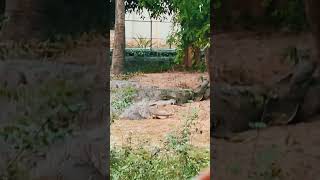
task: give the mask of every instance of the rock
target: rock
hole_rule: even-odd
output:
[[[262,114],[264,103],[264,91],[257,87],[232,86],[225,84],[216,84],[213,89],[212,115],[214,122],[215,129],[213,133],[214,137],[222,137],[232,133],[241,132],[249,129],[249,123],[252,122],[259,121]]]
[[[151,115],[150,109],[149,106],[149,101],[145,100],[140,102],[139,102],[132,105],[121,114],[120,117],[121,119],[138,120],[149,118]]]

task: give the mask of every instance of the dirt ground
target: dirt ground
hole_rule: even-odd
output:
[[[123,119],[115,121],[111,126],[111,144],[120,145],[127,144],[128,137],[132,138],[132,144],[139,144],[148,142],[151,145],[160,145],[161,141],[165,140],[165,136],[169,133],[173,132],[176,130],[180,129],[184,121],[184,115],[188,115],[194,108],[198,110],[198,117],[196,125],[193,129],[191,143],[196,146],[200,147],[209,148],[210,140],[210,100],[205,100],[207,101],[196,102],[185,104],[181,106],[175,105],[169,105],[161,107],[160,110],[173,113],[174,115],[165,119],[128,120]],[[162,88],[172,88],[176,87],[185,88],[194,88],[199,85],[201,76],[209,76],[204,73],[191,73],[173,72],[171,73],[162,73],[146,74],[135,77],[132,79],[142,84],[142,85],[155,86]]]
[[[136,81],[143,85],[150,86],[155,86],[161,88],[189,88],[193,89],[197,87],[199,84],[201,77],[208,79],[208,73],[198,73],[178,72],[166,72],[164,73],[158,73],[146,74],[132,78],[132,80]]]

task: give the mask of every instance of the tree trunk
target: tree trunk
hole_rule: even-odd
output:
[[[112,74],[116,74],[115,75],[123,73],[124,69],[125,51],[125,7],[124,0],[117,0],[116,3],[116,15],[115,28],[114,41],[114,45],[112,59],[112,66],[111,68]]]
[[[6,0],[5,15],[8,18],[3,27],[1,32],[1,36],[0,36],[2,40],[23,40],[38,39],[42,37],[43,33],[42,29],[44,21],[44,9],[43,0]]]
[[[184,59],[183,57],[184,65],[187,69],[188,68],[192,67],[192,48],[193,47],[189,46],[188,47],[184,49]]]

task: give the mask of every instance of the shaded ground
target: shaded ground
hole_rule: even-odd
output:
[[[250,84],[254,83],[259,84],[269,84],[279,76],[283,75],[289,71],[292,67],[292,63],[290,63],[290,59],[285,58],[285,54],[289,53],[288,47],[289,48],[295,47],[300,50],[313,50],[314,48],[312,40],[312,36],[308,33],[296,34],[290,34],[292,35],[278,33],[270,34],[261,34],[245,32],[238,32],[240,33],[219,34],[216,36],[215,51],[213,55],[217,70],[217,79],[226,82],[242,84]]]
[[[213,139],[215,152],[214,165],[215,163],[214,172],[215,176],[214,179],[248,179],[248,174],[259,173],[251,179],[262,179],[260,174],[264,174],[264,177],[271,177],[268,179],[302,180],[301,179],[315,180],[319,179],[320,175],[319,163],[320,161],[320,142],[319,135],[320,121],[317,122],[305,124],[301,124],[285,127],[274,127],[263,130],[257,138],[257,131],[249,131],[241,134],[232,142],[221,140]]]
[[[320,122],[316,121],[312,123],[301,123],[296,125],[277,127],[272,127],[262,130],[258,137],[255,130],[242,133],[232,141],[228,141],[220,139],[212,139],[214,146],[210,149],[215,151],[214,156],[214,179],[252,179],[256,180],[263,179],[276,179],[295,180],[302,179],[315,180],[320,178],[320,169],[317,167],[320,162],[320,146],[319,135]],[[216,36],[216,47],[215,60],[218,66],[219,72],[217,78],[220,81],[226,81],[230,83],[247,84],[269,84],[276,78],[288,72],[292,66],[283,56],[289,46],[295,46],[299,49],[313,49],[313,43],[310,34],[297,34],[289,35],[279,34],[259,35],[251,33],[234,33],[232,34],[221,34]]]
[[[164,140],[166,135],[171,132],[180,128],[185,119],[182,117],[195,108],[199,110],[198,115],[199,117],[193,131],[192,140],[191,144],[201,147],[209,147],[210,135],[209,136],[210,125],[209,127],[210,119],[210,100],[205,101],[188,103],[181,106],[175,105],[169,105],[160,107],[160,110],[173,113],[173,116],[163,119],[130,120],[121,119],[114,122],[111,127],[111,144],[122,145],[127,142],[127,139],[131,136],[133,144],[139,144],[147,141],[151,144],[157,145],[161,143],[161,140]],[[183,88],[194,88],[199,85],[201,76],[208,76],[204,73],[191,73],[174,72],[170,73],[159,73],[139,75],[131,79],[138,82],[139,84],[151,86],[156,86],[162,88],[172,88],[176,87]]]

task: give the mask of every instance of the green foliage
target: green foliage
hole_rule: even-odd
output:
[[[175,41],[177,45],[178,50],[177,51],[176,62],[181,62],[183,57],[184,49],[191,45],[194,47],[204,48],[206,46],[210,43],[210,39],[209,35],[210,31],[210,0],[194,0],[190,1],[180,0],[173,1],[173,6],[176,7],[175,13],[173,21],[174,21],[174,25],[172,33],[168,40]]]
[[[135,148],[130,144],[124,147],[119,148],[115,147],[111,148],[111,179],[122,179],[126,180],[133,179],[141,180],[148,179],[162,180],[170,179],[174,180],[189,179],[197,175],[202,168],[208,167],[209,163],[209,151],[203,149],[195,148],[190,145],[190,130],[198,116],[198,111],[194,109],[191,113],[185,116],[185,122],[181,130],[176,134],[169,134],[163,146],[164,147],[157,147],[151,148],[139,147]]]
[[[207,150],[197,149],[196,148],[188,151],[188,157],[187,164],[181,163],[182,155],[169,151],[164,150],[157,153],[154,152],[145,148],[141,147],[137,149],[125,148],[111,148],[111,175],[112,179],[117,180],[121,179],[126,180],[134,179],[139,180],[151,179],[158,180],[163,180],[170,179],[174,180],[189,179],[195,176],[199,173],[200,169],[207,167],[209,164],[209,153]]]
[[[171,14],[174,12],[175,8],[171,0],[126,0],[126,11],[129,12],[135,11],[136,12],[141,14],[144,8],[148,10],[150,14],[151,17],[160,19],[162,14]]]
[[[199,64],[194,64],[193,66],[193,70],[197,71],[198,72],[206,72],[207,70],[207,66],[205,61],[200,61]]]
[[[198,109],[192,109],[189,114],[184,115],[184,119],[185,119],[183,126],[180,132],[177,133],[177,135],[169,134],[167,137],[168,146],[175,150],[179,153],[183,153],[184,152],[190,148],[189,140],[191,133],[191,129],[195,124],[195,122],[198,118]]]
[[[159,72],[163,72],[175,68],[174,60],[176,53],[177,52],[173,49],[154,49],[134,48],[126,48],[125,53],[126,53],[125,64],[125,72],[130,73],[135,72],[152,73]]]
[[[210,0],[145,0],[141,0],[137,2],[133,0],[127,0],[127,3],[131,5],[128,11],[142,12],[143,8],[146,8],[150,13],[151,17],[155,18],[160,19],[162,14],[174,14],[173,19],[174,25],[171,36],[167,40],[172,44],[176,44],[178,49],[176,58],[179,63],[182,59],[183,49],[190,45],[196,47],[203,48],[210,43],[209,37],[210,29]]]

